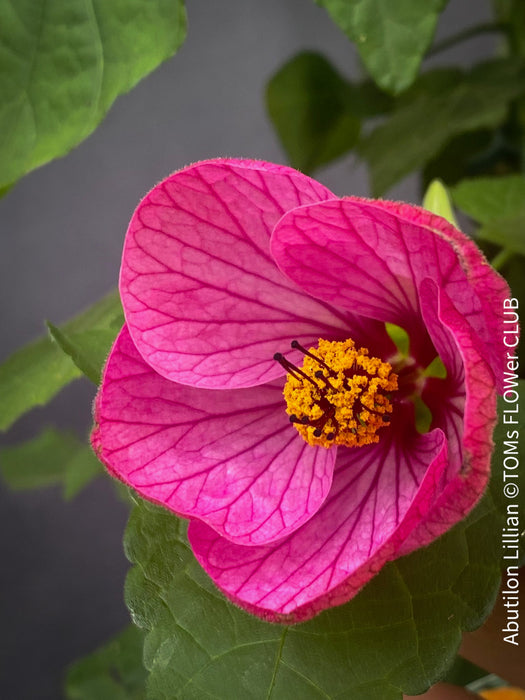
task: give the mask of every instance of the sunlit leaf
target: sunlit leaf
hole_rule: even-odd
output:
[[[68,334],[48,322],[48,328],[51,336],[65,354],[69,356],[84,375],[97,385],[100,380],[101,371],[111,345],[118,329],[101,329]]]
[[[439,14],[447,4],[447,0],[371,0],[318,0],[318,4],[325,6],[332,18],[355,44],[364,63],[373,78],[381,88],[395,94],[400,92],[410,86],[417,74],[423,55],[431,43]]]
[[[113,0],[109,2],[102,0],[0,0],[0,187],[14,182],[27,172],[67,152],[90,134],[94,130],[116,98],[128,90],[177,50],[185,36],[186,20],[183,0]]]

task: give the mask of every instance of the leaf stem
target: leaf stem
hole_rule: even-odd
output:
[[[491,261],[491,264],[494,269],[499,271],[514,255],[514,251],[508,248],[502,248],[502,250],[497,253]]]
[[[482,23],[469,28],[447,38],[437,43],[427,52],[426,57],[430,57],[451,47],[466,40],[482,34],[499,32],[506,33],[508,30],[508,23],[502,22],[496,23],[492,22]]]

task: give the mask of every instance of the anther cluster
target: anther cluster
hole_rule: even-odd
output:
[[[292,347],[304,353],[304,361],[302,367],[296,367],[279,352],[274,357],[286,370],[288,375],[284,390],[284,395],[290,420],[305,440],[311,445],[329,447],[333,445],[356,447],[378,442],[379,438],[378,431],[389,423],[392,410],[391,395],[398,387],[397,375],[393,373],[391,365],[375,357],[370,357],[367,348],[356,349],[355,344],[351,339],[342,342],[319,339],[318,345],[307,350],[296,341],[291,342]]]

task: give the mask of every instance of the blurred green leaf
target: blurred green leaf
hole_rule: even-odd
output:
[[[133,564],[126,583],[126,599],[135,623],[147,631],[143,660],[150,673],[147,688],[152,698],[187,700],[243,698],[288,700],[350,697],[360,700],[400,700],[402,693],[419,694],[444,675],[455,657],[463,631],[477,628],[492,610],[499,583],[501,517],[489,492],[469,517],[428,547],[387,565],[349,604],[326,611],[309,622],[290,627],[271,625],[238,609],[221,596],[195,560],[185,538],[186,525],[169,512],[139,500],[128,524],[125,540],[126,554]]]
[[[7,184],[1,187],[0,188],[0,199],[2,198],[12,189],[13,185],[11,184]]]
[[[522,211],[514,216],[510,217],[503,217],[493,220],[480,228],[477,233],[480,238],[499,245],[511,251],[525,255],[525,206]]]
[[[463,180],[450,190],[455,204],[464,212],[480,223],[484,224],[505,217],[512,217],[521,213],[525,210],[525,177],[521,175],[512,175],[503,177],[482,177]]]
[[[506,177],[479,177],[462,181],[450,190],[455,205],[482,225],[503,217],[511,217],[519,214],[525,210],[525,177],[521,175],[510,175]]]
[[[482,225],[478,232],[479,237],[525,256],[525,177],[517,175],[502,177],[486,177],[464,180],[454,187],[451,192],[455,203],[460,209]]]
[[[101,466],[90,447],[70,434],[47,429],[36,438],[20,445],[0,448],[0,472],[7,483],[13,490],[26,490],[61,484],[63,488],[64,498],[70,500],[102,471]]]
[[[11,355],[0,367],[0,430],[6,430],[22,415],[35,406],[46,404],[67,384],[83,373],[50,337],[43,337]],[[93,332],[93,344],[98,345],[95,352],[91,346],[89,357],[93,360],[94,356],[103,357],[109,350],[112,336],[114,338],[123,322],[122,310],[118,293],[114,292],[102,299],[85,312],[61,326],[62,332],[78,341],[80,336],[84,340]]]
[[[487,675],[487,671],[473,664],[462,657],[458,656],[453,665],[448,671],[442,681],[463,687],[474,681],[484,677]]]
[[[500,169],[502,165],[502,159],[507,159],[507,154],[503,153],[494,132],[486,129],[463,133],[452,138],[439,152],[436,156],[426,163],[423,174],[424,185],[427,186],[432,180],[437,178],[441,179],[449,186],[455,184],[463,178],[480,175]]]
[[[323,56],[313,53],[301,53],[283,66],[269,81],[266,95],[268,112],[293,167],[308,173],[344,154],[355,145],[360,132],[360,122],[352,108],[352,100],[357,97],[348,84]]]
[[[479,65],[468,74],[462,74],[457,71],[433,71],[422,77],[400,100],[398,106],[387,121],[378,127],[362,141],[359,151],[370,167],[372,187],[375,196],[382,194],[404,176],[421,167],[439,153],[451,138],[465,132],[499,126],[506,118],[509,103],[525,91],[525,72],[523,64],[508,60],[500,60]]]
[[[522,0],[493,0],[494,13],[498,19],[506,24],[508,29],[507,33],[512,53],[525,57],[525,5]]]
[[[371,76],[381,88],[394,94],[399,93],[411,85],[417,75],[421,61],[432,40],[439,15],[446,5],[447,0],[370,0],[317,0],[319,4],[327,9],[332,18],[355,44],[360,55]]]
[[[177,50],[185,37],[186,17],[182,0],[114,0],[110,2],[100,0],[0,0],[0,187],[12,183],[31,170],[68,152],[94,130],[116,98],[128,90]]]
[[[67,700],[145,700],[146,696],[144,687],[147,674],[142,664],[143,632],[131,625],[122,632],[111,641],[95,652],[81,659],[71,666],[67,674],[65,690]]]

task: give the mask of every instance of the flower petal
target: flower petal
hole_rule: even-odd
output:
[[[93,448],[112,474],[134,488],[144,497],[165,506],[183,516],[200,518],[226,538],[244,545],[258,545],[284,537],[310,518],[318,509],[330,490],[336,451],[309,447],[290,424],[286,414],[282,394],[282,381],[250,390],[211,391],[179,385],[158,375],[143,360],[136,349],[125,326],[116,341],[109,358],[95,408],[95,429],[92,436]]]
[[[426,322],[435,345],[447,368],[447,380],[432,380],[422,397],[433,413],[433,426],[438,426],[446,433],[449,449],[449,461],[438,497],[422,523],[414,529],[402,547],[401,553],[405,554],[432,541],[466,516],[482,496],[489,479],[493,445],[492,434],[497,419],[495,386],[492,372],[488,364],[480,355],[478,338],[443,290],[438,291],[435,285],[428,281],[422,288],[422,304]]]
[[[502,318],[503,302],[511,296],[507,282],[491,266],[474,242],[444,219],[422,208],[404,203],[378,200],[377,205],[395,213],[406,220],[415,222],[432,230],[441,237],[450,242],[459,257],[469,283],[482,303],[474,308],[467,306],[468,301],[459,289],[456,299],[452,290],[446,289],[457,309],[467,318],[476,335],[481,356],[488,362],[494,373],[497,386],[502,393],[503,380],[502,363],[507,349],[504,343],[504,335],[502,331]]]
[[[277,263],[284,273],[309,293],[325,301],[372,318],[395,323],[405,328],[411,337],[411,351],[423,367],[432,360],[435,353],[423,323],[419,294],[420,284],[427,278],[435,281],[439,288],[445,289],[459,311],[477,334],[487,356],[491,356],[495,363],[501,355],[491,349],[489,339],[497,334],[498,340],[502,337],[501,296],[506,285],[459,231],[445,235],[441,229],[429,227],[436,217],[420,216],[421,209],[415,208],[410,217],[405,214],[412,209],[408,204],[404,207],[356,198],[346,198],[302,207],[287,213],[277,224],[272,236],[271,249]],[[487,316],[486,308],[494,306],[495,310]]]
[[[270,546],[250,548],[233,545],[199,522],[190,522],[189,539],[198,560],[214,581],[235,603],[266,619],[281,622],[296,622],[308,619],[325,608],[347,602],[391,558],[411,530],[420,522],[428,506],[432,502],[446,462],[446,445],[442,431],[436,430],[421,437],[411,430],[408,416],[400,417],[393,430],[377,444],[361,448],[340,449],[330,496],[312,519],[284,540]]]
[[[164,377],[188,385],[211,388],[237,388],[261,384],[282,375],[283,370],[272,358],[295,338],[304,343],[337,333],[344,321],[344,315],[307,296],[278,271],[269,252],[269,238],[274,225],[284,212],[297,206],[334,197],[325,187],[292,169],[262,162],[219,159],[195,164],[172,175],[158,185],[142,200],[132,218],[125,241],[120,280],[120,290],[127,323],[135,345],[147,363]]]

